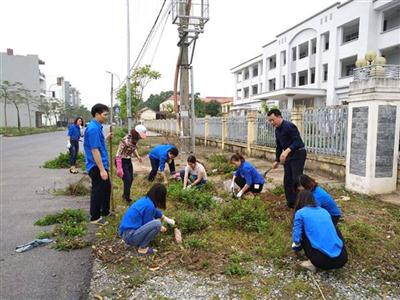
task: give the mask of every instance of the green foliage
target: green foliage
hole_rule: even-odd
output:
[[[65,189],[58,190],[53,194],[57,195],[76,196],[85,196],[90,194],[90,190],[84,185],[83,184],[78,182],[78,183],[73,184],[69,184]]]
[[[262,101],[261,108],[261,112],[265,114],[266,114],[270,111],[268,110],[275,109],[279,109],[279,107],[275,105],[274,105],[270,107],[267,104],[265,100],[263,103]]]
[[[204,117],[205,115],[216,116],[220,116],[221,114],[221,104],[216,101],[204,102],[198,97],[198,94],[196,94],[195,99],[195,111],[196,117]]]
[[[270,190],[270,192],[276,196],[279,196],[284,194],[285,193],[284,188],[283,186],[276,186],[276,187]]]
[[[151,94],[147,100],[148,101],[146,101],[142,103],[140,108],[147,107],[157,112],[159,109],[160,104],[173,95],[173,91],[162,91],[161,93],[157,94]]]
[[[69,162],[69,153],[60,153],[55,159],[51,160],[45,162],[43,166],[44,168],[55,169],[69,168],[70,167]],[[82,167],[85,165],[84,162],[84,157],[83,153],[79,152],[78,154],[77,161],[77,165]]]
[[[167,193],[169,200],[180,202],[186,205],[188,208],[200,210],[208,210],[215,207],[215,202],[211,193],[206,191],[202,189],[193,188],[189,189],[182,189],[182,183],[178,182],[172,182],[168,187]]]
[[[183,188],[182,185],[182,183],[174,181],[167,186],[167,193],[168,199],[174,201],[178,201],[180,197],[181,192]]]
[[[207,215],[198,211],[192,212],[181,210],[176,217],[177,222],[177,226],[179,227],[183,234],[194,233],[192,232],[200,231],[208,227],[210,221]]]
[[[256,197],[253,199],[248,199],[242,200],[238,199],[234,199],[230,202],[222,204],[219,208],[219,212],[218,221],[222,227],[250,232],[256,232],[260,233],[266,231],[268,224],[268,211],[266,205],[260,198]]]
[[[360,245],[366,245],[370,244],[378,239],[378,230],[372,225],[368,224],[361,220],[354,220],[356,221],[351,221],[340,224],[340,229],[346,242],[346,246],[349,252],[357,256],[361,256],[365,250],[362,246],[361,248]]]
[[[56,225],[52,231],[48,232],[42,232],[37,235],[37,238],[45,238],[56,237],[56,242],[54,246],[55,249],[60,250],[78,249],[83,248],[90,244],[82,238],[86,233],[87,227],[87,214],[83,211],[79,209],[64,209],[63,211],[55,214],[51,214],[44,217],[35,222],[35,225],[41,226]]]
[[[0,135],[3,135],[8,137],[15,136],[20,136],[36,134],[51,132],[58,131],[62,131],[65,129],[63,128],[49,127],[33,128],[25,127],[21,127],[18,131],[18,127],[10,127],[4,128],[6,127],[1,127],[0,130]]]
[[[205,249],[208,245],[207,240],[197,238],[193,236],[190,236],[185,238],[184,243],[185,247],[189,248],[198,249]]]
[[[53,233],[51,232],[46,231],[42,231],[36,235],[36,239],[48,239],[52,237],[53,235]]]
[[[224,272],[226,275],[237,276],[242,276],[246,275],[250,273],[243,265],[243,262],[251,260],[251,257],[242,253],[234,252],[236,253],[231,254],[229,263]]]
[[[221,154],[213,154],[208,157],[208,162],[210,162],[212,170],[216,169],[218,174],[225,174],[232,173],[236,169],[234,165],[231,164],[229,160],[225,155]]]

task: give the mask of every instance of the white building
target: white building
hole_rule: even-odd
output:
[[[6,53],[0,53],[0,85],[6,80],[12,84],[21,83],[23,88],[29,90],[33,97],[46,97],[46,80],[45,76],[38,67],[45,64],[37,55],[14,55],[14,51],[8,48]],[[36,105],[32,103],[29,112],[27,105],[20,105],[20,119],[22,127],[27,127],[31,124],[34,127],[42,126],[42,114]],[[7,127],[17,127],[17,111],[14,105],[8,102],[6,107]],[[1,99],[0,112],[0,127],[5,127],[4,106],[4,99]]]
[[[338,2],[287,30],[277,35],[276,39],[264,45],[261,54],[230,69],[234,75],[235,87],[234,105],[232,109],[237,114],[243,114],[247,110],[259,110],[262,102],[266,101],[270,105],[277,103],[283,108],[290,108],[301,105],[312,107],[341,104],[347,99],[349,86],[356,60],[364,57],[367,50],[375,50],[380,56],[384,56],[389,64],[400,65],[400,0],[370,0],[358,1],[350,0],[342,4]]]
[[[57,83],[51,84],[50,87],[51,95],[58,99],[61,99],[65,104],[70,106],[79,107],[81,104],[80,92],[77,88],[73,87],[69,81],[64,80],[64,77],[57,77]]]
[[[150,120],[155,120],[157,115],[157,113],[153,110],[147,107],[143,107],[139,112],[140,118],[141,121]]]

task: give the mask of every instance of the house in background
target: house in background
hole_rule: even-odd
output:
[[[260,110],[261,103],[266,102],[269,106],[279,103],[280,108],[292,108],[296,106],[316,107],[342,104],[348,97],[349,88],[356,60],[364,57],[367,50],[375,50],[377,54],[386,58],[386,64],[400,65],[400,0],[370,0],[358,1],[350,0],[342,4],[338,2],[283,32],[277,35],[276,39],[264,45],[261,54],[242,63],[231,69],[234,76],[235,91],[232,109],[236,115],[244,115],[247,110]]]
[[[156,118],[157,113],[153,110],[147,107],[143,107],[139,112],[139,117],[141,121],[150,120],[155,120]]]
[[[213,101],[218,102],[221,106],[221,112],[224,114],[228,114],[230,113],[230,109],[233,102],[233,97],[220,97],[208,96],[204,98],[201,98],[201,102],[202,101],[206,103],[209,103]]]
[[[174,111],[174,96],[172,96],[168,98],[160,104],[159,109],[160,112],[170,113]],[[178,93],[177,97],[178,107],[180,107],[180,96]]]

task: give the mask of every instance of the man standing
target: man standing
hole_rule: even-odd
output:
[[[111,185],[108,172],[109,168],[108,154],[103,133],[103,124],[107,121],[108,117],[109,109],[106,105],[101,104],[97,104],[92,107],[91,112],[93,118],[87,127],[84,136],[84,140],[85,162],[87,171],[92,180],[92,184],[90,206],[91,223],[98,225],[106,225],[107,223],[104,217],[109,215],[111,190]],[[107,139],[111,138],[111,134],[107,134]]]
[[[293,209],[296,201],[297,193],[295,190],[295,184],[301,174],[303,174],[306,157],[306,152],[304,143],[296,126],[292,123],[283,119],[281,112],[277,109],[271,109],[267,114],[268,121],[275,127],[276,145],[276,158],[273,164],[274,169],[278,168],[280,162],[284,167],[284,186],[287,206]]]

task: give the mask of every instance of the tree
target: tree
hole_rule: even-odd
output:
[[[42,98],[38,107],[41,112],[45,115],[45,121],[46,127],[48,124],[48,120],[50,119],[51,111],[51,105],[49,99],[45,98]]]
[[[20,105],[27,103],[25,101],[24,90],[21,83],[17,82],[16,84],[15,82],[15,89],[10,91],[9,90],[8,98],[13,105],[15,106],[17,113],[17,125],[19,132],[21,129],[20,110]]]
[[[214,116],[219,116],[221,113],[221,105],[219,102],[215,101],[211,101],[207,103],[205,103],[205,112],[207,115]]]
[[[11,83],[8,81],[3,81],[0,86],[0,95],[2,100],[3,98],[4,106],[4,115],[5,127],[7,127],[7,101],[10,100],[10,95],[17,87],[17,83]]]
[[[159,79],[162,75],[157,71],[151,70],[150,65],[146,65],[135,69],[132,74],[131,79],[131,111],[132,115],[136,118],[140,107],[143,102],[143,92],[148,83],[153,80]],[[120,102],[120,110],[119,117],[124,120],[128,119],[127,118],[127,114],[126,91],[126,85],[123,85],[116,95]]]
[[[142,103],[140,108],[147,107],[155,111],[159,111],[160,104],[173,95],[173,91],[163,91],[158,94],[151,94],[148,99],[144,102]]]

